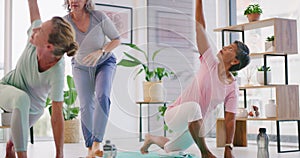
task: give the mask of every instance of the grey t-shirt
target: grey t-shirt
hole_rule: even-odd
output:
[[[90,24],[88,30],[85,32],[81,32],[77,27],[73,21],[70,14],[66,15],[64,18],[69,21],[74,28],[74,29],[76,33],[76,41],[77,41],[79,45],[79,49],[75,57],[76,61],[83,65],[82,60],[82,59],[89,54],[97,50],[102,49],[105,44],[110,40],[119,39],[119,34],[116,28],[113,23],[108,17],[106,14],[100,11],[96,10],[95,10],[90,13]],[[107,53],[101,57],[98,62],[98,64],[102,63],[104,61],[109,58],[112,54],[113,53]]]

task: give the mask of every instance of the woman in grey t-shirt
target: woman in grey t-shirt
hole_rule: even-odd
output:
[[[65,17],[73,26],[76,32],[76,40],[79,44],[79,50],[76,55],[72,60],[73,74],[74,79],[80,102],[80,106],[82,129],[85,141],[85,144],[88,149],[88,157],[102,156],[103,152],[99,148],[103,138],[109,114],[110,106],[110,94],[116,67],[116,57],[110,52],[120,44],[119,34],[111,20],[102,12],[94,10],[94,3],[90,0],[72,1],[74,0],[65,0],[65,5],[69,13]],[[105,40],[109,37],[110,41]]]

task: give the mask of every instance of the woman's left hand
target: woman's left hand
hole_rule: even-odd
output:
[[[97,62],[103,54],[102,50],[99,50],[95,51],[91,53],[85,57],[84,56],[83,61],[84,65],[89,66],[95,66]]]

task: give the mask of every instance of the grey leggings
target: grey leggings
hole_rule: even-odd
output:
[[[0,84],[0,107],[4,109],[6,111],[12,112],[11,125],[11,138],[14,144],[15,149],[17,152],[22,151],[27,151],[28,133],[29,127],[30,127],[40,118],[43,113],[43,109],[34,111],[30,110],[31,105],[31,101],[29,95],[25,92],[13,86]]]

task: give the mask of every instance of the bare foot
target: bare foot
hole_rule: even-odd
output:
[[[103,151],[102,151],[99,149],[98,149],[94,151],[95,156],[102,157],[103,157]]]
[[[144,143],[142,147],[140,148],[140,152],[143,154],[147,154],[148,153],[148,149],[153,143],[152,139],[152,135],[148,134],[146,134],[145,137]]]
[[[92,148],[93,147],[88,147],[88,156],[85,157],[88,158],[95,158],[95,155],[93,155]]]
[[[15,154],[13,142],[10,140],[9,140],[6,145],[6,154],[5,158],[16,158],[16,155]]]

